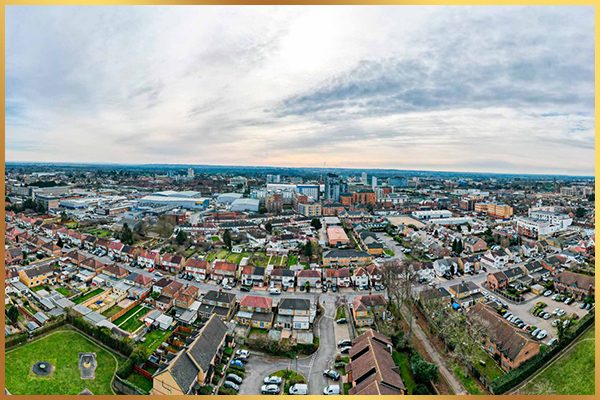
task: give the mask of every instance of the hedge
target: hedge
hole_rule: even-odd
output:
[[[61,326],[65,325],[66,319],[63,315],[53,320],[52,320],[41,327],[29,333],[22,333],[10,336],[6,338],[5,344],[5,348],[10,348],[25,342],[27,341],[29,337],[33,338],[39,336],[56,329]]]
[[[67,315],[67,321],[75,327],[90,336],[96,339],[108,347],[126,356],[130,356],[132,353],[134,348],[131,339],[127,338],[125,339],[121,339],[114,336],[109,328],[103,327],[99,328],[92,325],[85,321],[84,319],[69,312]]]
[[[490,390],[494,394],[502,394],[517,386],[532,375],[570,344],[582,333],[594,323],[594,313],[588,313],[580,322],[574,332],[567,333],[564,338],[555,345],[540,353],[519,367],[496,379],[492,382]]]

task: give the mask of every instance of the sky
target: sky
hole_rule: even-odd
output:
[[[6,157],[7,161],[150,163],[414,169],[447,171],[594,175],[594,10],[590,7],[262,6],[29,7],[6,6]]]

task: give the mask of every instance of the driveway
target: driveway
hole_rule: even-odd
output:
[[[331,366],[337,349],[336,349],[334,329],[335,307],[334,301],[330,300],[320,301],[325,310],[324,314],[320,317],[317,323],[320,344],[318,350],[310,356],[306,356],[296,359],[281,358],[269,355],[252,352],[250,360],[246,366],[246,377],[240,388],[240,394],[260,394],[260,387],[264,378],[265,377],[277,371],[288,368],[297,371],[308,379],[309,391],[310,394],[321,394],[324,387],[330,383],[322,374],[324,370]]]

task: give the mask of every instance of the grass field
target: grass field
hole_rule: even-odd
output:
[[[294,254],[290,254],[292,255],[289,255],[288,260],[287,262],[288,266],[293,266],[298,264],[298,256]]]
[[[129,332],[134,332],[143,325],[143,321],[139,320],[149,311],[149,308],[138,305],[116,320],[114,323],[121,328]],[[136,311],[132,313],[135,309]]]
[[[111,231],[105,229],[101,229],[97,228],[99,229],[90,229],[85,232],[95,236],[104,238],[105,237],[111,237],[112,235]]]
[[[110,317],[111,317],[116,314],[123,309],[122,308],[116,304],[101,313],[103,314],[102,315],[110,319]]]
[[[391,354],[395,364],[399,367],[401,376],[406,388],[409,395],[412,394],[416,386],[416,383],[411,371],[409,355],[406,353],[402,353],[395,351]]]
[[[60,287],[56,289],[57,292],[67,297],[71,296],[73,293],[67,289],[62,287]]]
[[[594,394],[594,366],[595,360],[594,353],[595,349],[594,342],[595,328],[591,327],[579,340],[575,345],[527,384],[520,392],[524,394],[571,395],[589,395]]]
[[[96,289],[88,292],[72,300],[76,304],[80,304],[101,293],[104,291],[101,287]]]
[[[127,378],[127,382],[128,381],[132,383],[136,386],[145,391],[149,393],[152,389],[153,382],[136,372],[131,373]]]
[[[64,330],[54,332],[37,340],[18,347],[7,352],[6,357],[6,387],[12,394],[33,395],[40,394],[75,395],[87,388],[95,394],[112,395],[111,381],[121,358],[91,341],[76,331]],[[98,364],[95,380],[81,380],[78,366],[79,352],[95,352]],[[33,365],[39,361],[46,361],[52,364],[55,369],[49,377],[37,377],[31,371]]]
[[[148,333],[144,336],[145,340],[143,344],[146,348],[153,352],[155,350],[160,346],[160,344],[167,340],[167,339],[172,333],[172,331],[163,331],[158,329]]]

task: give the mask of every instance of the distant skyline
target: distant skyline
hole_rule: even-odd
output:
[[[594,175],[594,8],[585,7],[295,6],[60,7],[6,6],[6,161],[123,163],[136,164],[196,164],[385,169],[538,174]]]

